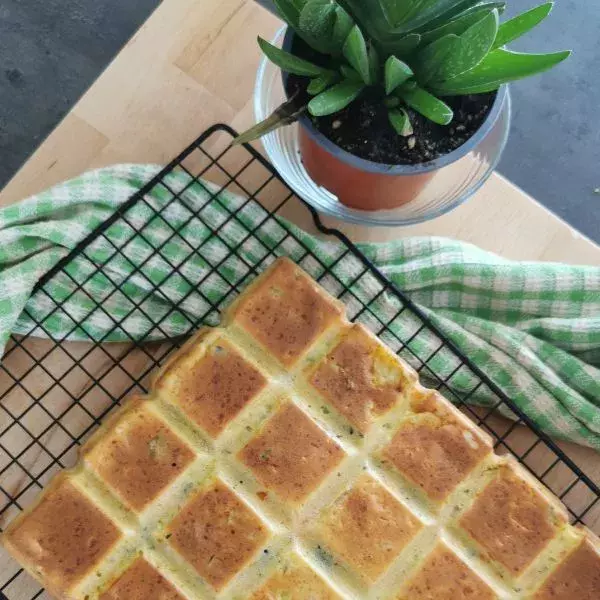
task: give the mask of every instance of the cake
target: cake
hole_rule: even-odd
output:
[[[510,598],[537,600],[597,600],[600,596],[600,552],[598,540],[584,528],[570,525],[563,505],[512,458],[495,455],[491,439],[440,394],[421,385],[416,373],[367,329],[346,319],[344,307],[288,259],[278,259],[229,306],[219,327],[202,329],[157,372],[148,396],[131,398],[83,445],[77,466],[56,476],[33,505],[17,516],[2,535],[5,547],[55,598],[80,600],[246,598],[254,600],[318,600],[364,598],[399,600],[486,600]]]

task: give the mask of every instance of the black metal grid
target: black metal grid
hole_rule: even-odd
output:
[[[348,306],[349,317],[366,325],[419,370],[423,378],[450,399],[495,439],[497,451],[511,453],[563,500],[574,522],[586,524],[597,531],[600,525],[600,488],[551,440],[537,429],[493,382],[467,359],[409,300],[387,280],[341,232],[325,227],[314,210],[296,197],[266,160],[250,146],[229,148],[234,131],[223,125],[214,125],[49,272],[36,286],[35,297],[49,305],[44,319],[38,320],[31,314],[33,336],[12,336],[0,366],[0,528],[20,512],[59,469],[73,465],[79,445],[92,433],[106,415],[130,393],[147,390],[148,376],[197,326],[217,323],[219,310],[278,255],[289,255]],[[2,549],[0,553],[0,598],[39,598],[45,593]],[[85,331],[93,315],[101,313],[115,324],[104,337],[88,342],[66,342],[38,337],[48,333],[48,320],[58,317],[72,321],[72,333]],[[163,294],[165,309],[160,316],[147,313],[144,300],[130,306],[118,319],[105,308],[134,276],[147,284],[147,295]],[[217,187],[208,189],[211,200],[226,216],[216,225],[206,218],[207,204],[190,206],[183,189],[175,192],[167,182],[170,173],[180,170],[190,175],[192,185],[201,184],[199,178],[214,182]],[[281,226],[279,219],[291,211],[340,246],[327,258],[316,256],[293,231]],[[177,297],[167,295],[149,272],[158,259],[175,278],[188,290]],[[147,242],[148,256],[134,264],[126,249],[133,238]],[[91,310],[83,315],[69,314],[69,301],[76,293],[89,299]],[[226,291],[217,302],[204,294],[202,283],[216,278]],[[189,249],[188,258],[176,265],[168,255],[168,244],[175,241]],[[159,242],[147,238],[149,222],[158,218],[168,236]],[[243,198],[233,211],[226,209],[218,194],[225,189]],[[163,329],[167,317],[176,313],[182,325],[179,337]],[[127,323],[133,315],[146,324],[143,334],[129,337]],[[75,257],[86,260],[90,267],[83,278],[68,267]],[[88,250],[98,242],[106,246],[105,261],[91,261]],[[116,259],[130,261],[130,274],[116,276],[110,267]],[[174,209],[185,210],[186,219],[173,229],[168,214]],[[131,208],[143,204],[147,221],[132,222]],[[90,282],[102,276],[103,297],[91,294]],[[159,207],[146,198],[149,191],[160,191],[165,200]],[[114,227],[121,227],[128,234],[117,244],[109,234]],[[49,290],[62,283],[71,290],[57,299]],[[250,209],[262,216],[250,227],[243,214]],[[117,331],[131,342],[103,344]],[[279,238],[265,242],[267,227],[281,232]],[[385,318],[374,307],[384,299],[389,312]],[[245,249],[249,243],[260,252],[251,259]],[[485,406],[473,407],[467,402],[486,397]],[[215,258],[213,243],[222,244],[223,254]],[[401,339],[398,333],[398,324],[407,334]],[[198,231],[210,234],[198,240]],[[170,336],[169,341],[149,341]]]

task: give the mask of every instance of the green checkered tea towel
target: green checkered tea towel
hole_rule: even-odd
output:
[[[135,205],[123,211],[123,203],[159,171],[159,166],[123,165],[91,172],[0,211],[0,351],[4,348],[11,332],[47,336],[56,339],[118,341],[130,339],[155,339],[187,333],[192,322],[214,323],[218,315],[209,307],[227,299],[231,288],[224,280],[238,281],[271,250],[291,256],[315,276],[320,274],[321,265],[331,266],[336,277],[325,277],[324,284],[335,292],[340,281],[353,287],[345,295],[351,313],[368,303],[360,318],[375,325],[388,324],[382,337],[394,347],[398,338],[410,342],[401,353],[418,366],[418,356],[438,375],[448,378],[446,395],[466,394],[473,404],[494,406],[498,399],[446,350],[435,336],[419,330],[419,322],[406,311],[393,320],[400,307],[396,296],[384,292],[375,277],[363,275],[361,263],[347,256],[340,260],[344,247],[332,238],[317,239],[282,219],[271,218],[257,205],[227,193],[215,195],[213,186],[192,181],[184,172],[173,173]],[[464,243],[440,238],[411,238],[385,244],[362,244],[361,249],[397,287],[407,293],[426,315],[543,430],[552,435],[600,449],[600,269],[591,267],[512,262]],[[122,215],[32,298],[32,291],[37,281],[96,227],[117,211]],[[170,203],[171,191],[181,192],[181,202]],[[308,248],[318,259],[302,260]],[[237,247],[237,259],[227,247]]]

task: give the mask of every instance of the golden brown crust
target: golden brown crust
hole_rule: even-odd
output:
[[[590,539],[584,539],[573,552],[569,554],[549,577],[534,596],[534,600],[598,600],[600,596],[600,550],[591,543]]]
[[[40,502],[13,522],[3,537],[3,543],[20,561],[38,579],[56,596],[63,597],[87,575],[115,545],[123,535],[107,516],[75,487],[67,476],[59,476],[42,497]]]
[[[253,287],[251,295],[244,295],[228,312],[228,318],[246,331],[259,342],[286,367],[292,366],[308,349],[316,339],[320,335],[330,326],[341,319],[343,312],[342,305],[330,296],[308,276],[288,259],[279,259],[260,279]]]
[[[215,589],[219,590],[240,570],[248,563],[268,538],[267,530],[257,515],[226,486],[220,481],[201,491],[190,500],[168,527],[169,544],[179,552]]]
[[[388,567],[406,545],[423,526],[418,519],[375,480],[365,475],[360,478],[349,492],[342,496],[326,514],[319,528],[325,544],[336,554],[346,561],[362,575],[371,581],[376,580]]]
[[[223,330],[217,327],[207,327],[200,327],[180,348],[170,353],[165,362],[151,375],[152,381],[152,388],[157,389],[160,385],[160,381],[166,373],[173,369],[174,365],[183,361],[185,357],[194,357],[199,351],[203,352],[205,347],[220,337]]]
[[[144,558],[140,557],[100,596],[99,600],[185,600],[183,596],[154,568]]]
[[[391,442],[383,451],[383,458],[388,461],[406,478],[421,489],[433,500],[437,502],[443,501],[459,482],[463,480],[485,456],[491,453],[492,449],[488,439],[484,436],[471,424],[459,417],[437,392],[432,392],[413,402],[412,407],[417,416],[407,419],[400,427]]]
[[[326,582],[303,562],[298,559],[291,565],[287,565],[270,577],[264,585],[251,596],[251,600],[273,600],[277,599],[294,600],[340,600],[340,596],[332,590]]]
[[[361,325],[354,325],[337,345],[315,369],[310,378],[310,382],[328,402],[329,402],[360,431],[364,433],[368,429],[374,418],[390,410],[400,399],[408,384],[406,375],[407,369],[373,336]]]
[[[500,467],[498,474],[476,499],[473,505],[460,520],[460,525],[483,549],[485,555],[490,559],[498,562],[515,576],[521,574],[557,533],[556,516],[552,506],[540,492],[519,476],[511,464]]]
[[[218,338],[196,357],[192,351],[182,355],[180,359],[172,362],[169,369],[163,372],[156,384],[156,389],[164,398],[177,405],[197,424],[213,437],[218,436],[226,425],[258,394],[266,387],[267,381],[261,372],[247,360],[226,339]]]
[[[439,543],[428,556],[417,572],[400,595],[396,600],[494,600],[498,597],[487,584],[481,579],[443,543]]]
[[[194,459],[195,454],[163,421],[146,409],[143,400],[128,405],[128,409],[115,420],[112,428],[89,448],[84,448],[83,455],[94,471],[107,482],[124,503],[136,512],[140,512],[160,494]]]
[[[273,491],[282,498],[297,503],[315,490],[326,475],[337,465],[344,455],[343,451],[306,415],[292,403],[288,402],[276,415],[269,420],[258,435],[240,451],[239,457],[254,473],[260,482],[269,490]]]

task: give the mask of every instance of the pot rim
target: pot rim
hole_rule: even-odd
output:
[[[485,139],[494,126],[501,112],[507,97],[508,84],[503,84],[497,91],[493,104],[487,116],[477,131],[466,142],[456,149],[433,160],[422,163],[410,165],[403,165],[380,163],[358,157],[340,147],[316,129],[307,115],[303,115],[297,120],[310,137],[317,143],[338,159],[356,169],[367,172],[391,176],[420,174],[438,170],[461,159],[478,146],[481,141]],[[294,31],[287,26],[282,46],[285,50],[290,51],[294,35]],[[286,82],[288,73],[282,71],[284,90],[287,97]]]

